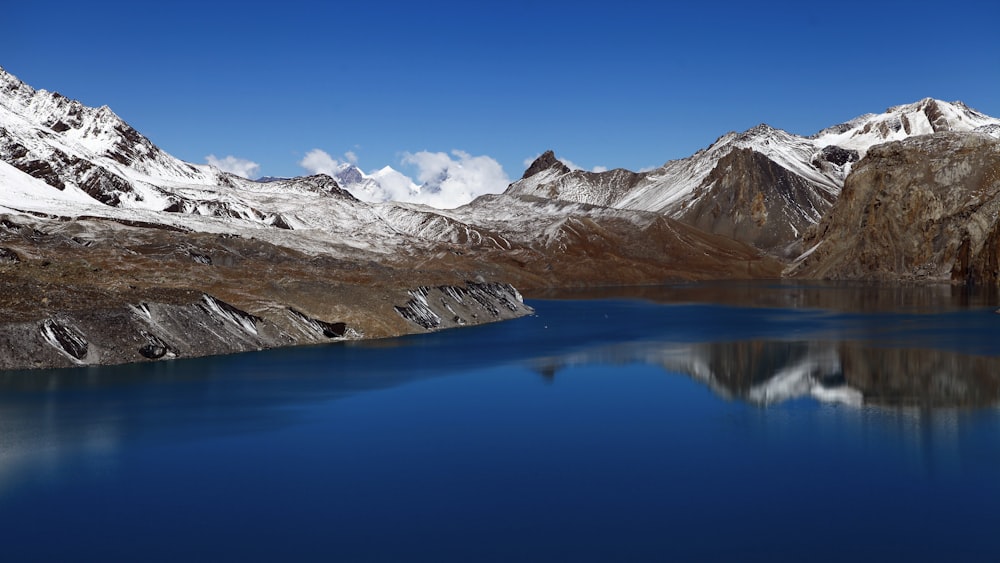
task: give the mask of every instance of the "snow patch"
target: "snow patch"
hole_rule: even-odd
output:
[[[211,296],[204,294],[202,300],[210,314],[233,323],[245,332],[254,336],[258,336],[257,324],[261,319],[249,314]]]

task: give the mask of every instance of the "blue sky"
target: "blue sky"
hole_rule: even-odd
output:
[[[11,2],[4,6],[5,31],[0,35],[0,65],[33,86],[57,91],[90,105],[107,105],[169,153],[202,164],[208,155],[231,156],[259,164],[258,174],[286,176],[307,173],[299,163],[314,148],[341,160],[349,150],[366,172],[387,165],[407,171],[406,154],[457,151],[496,159],[511,178],[521,177],[525,160],[549,149],[583,167],[643,168],[690,155],[729,130],[742,130],[762,122],[800,134],[923,97],[960,100],[988,114],[1000,117],[1000,10],[988,2],[694,2],[680,7],[649,2],[536,2],[517,0],[498,2],[221,2],[180,0],[172,2]]]

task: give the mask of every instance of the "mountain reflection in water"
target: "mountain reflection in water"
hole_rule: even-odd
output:
[[[1000,377],[1000,319],[990,298],[945,287],[923,289],[770,284],[711,284],[597,295],[591,300],[534,299],[537,315],[508,322],[383,341],[348,343],[191,360],[71,370],[0,373],[0,508],[5,560],[183,561],[208,558],[252,560],[604,561],[611,560],[918,560],[989,559],[995,552]]]
[[[944,350],[882,347],[857,342],[753,340],[749,341],[688,344],[664,343],[641,343],[535,360],[532,367],[548,378],[555,378],[563,367],[600,363],[621,364],[638,362],[662,366],[666,371],[684,374],[704,383],[721,396],[764,406],[805,397],[857,406],[945,408],[975,408],[1000,404],[1000,358],[965,354]]]
[[[316,400],[395,386],[421,379],[508,364],[523,364],[551,379],[565,366],[638,363],[653,365],[700,380],[722,395],[762,406],[804,396],[856,405],[943,407],[983,407],[1000,403],[1000,315],[994,314],[995,292],[973,292],[964,287],[771,282],[685,284],[673,286],[547,291],[536,316],[501,324],[408,337],[169,362],[78,369],[0,372],[0,409],[12,398],[41,397],[48,403],[77,395],[73,389],[108,390],[86,395],[99,403],[130,404],[163,401],[173,393],[199,396],[208,401],[252,405]]]

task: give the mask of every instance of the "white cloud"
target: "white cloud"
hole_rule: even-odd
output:
[[[340,164],[340,162],[333,158],[327,153],[320,149],[313,149],[307,153],[303,159],[298,164],[312,174],[322,174],[333,175]]]
[[[352,151],[347,151],[343,156],[343,160],[333,158],[329,153],[317,148],[308,152],[303,159],[299,161],[299,165],[312,174],[321,174],[334,175],[342,167],[346,164],[356,166],[358,162],[357,154]]]
[[[370,177],[376,181],[381,189],[381,193],[377,195],[376,201],[414,201],[419,195],[419,186],[413,182],[411,178],[400,172],[388,166],[382,169],[371,173]]]
[[[239,158],[231,155],[228,155],[223,158],[217,158],[214,154],[210,154],[206,158],[207,163],[225,172],[231,173],[246,178],[254,178],[258,176],[260,169],[259,164],[246,159]]]
[[[401,164],[412,168],[415,179],[388,166],[365,174],[365,183],[347,187],[355,196],[367,201],[396,201],[418,203],[440,208],[454,208],[469,202],[480,195],[503,192],[511,181],[497,160],[487,156],[473,156],[463,151],[454,150],[450,153],[423,151],[412,153],[402,153]],[[313,174],[323,173],[333,176],[346,164],[357,165],[357,155],[352,151],[345,152],[343,161],[333,157],[321,149],[312,149],[298,164]]]
[[[608,171],[608,168],[605,166],[596,166],[592,168],[592,172],[599,173]]]
[[[416,167],[417,182],[421,185],[419,190],[409,201],[425,204],[441,208],[453,208],[469,202],[483,194],[503,192],[511,181],[500,164],[494,159],[488,156],[473,156],[463,151],[454,150],[450,153],[422,151],[415,153],[403,153],[402,164]]]

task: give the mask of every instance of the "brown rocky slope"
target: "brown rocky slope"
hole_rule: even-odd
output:
[[[895,281],[917,280],[996,283],[1000,250],[1000,141],[986,134],[941,132],[872,147],[848,177],[839,199],[821,221],[805,235],[803,242],[804,254],[786,272],[790,277]]]

